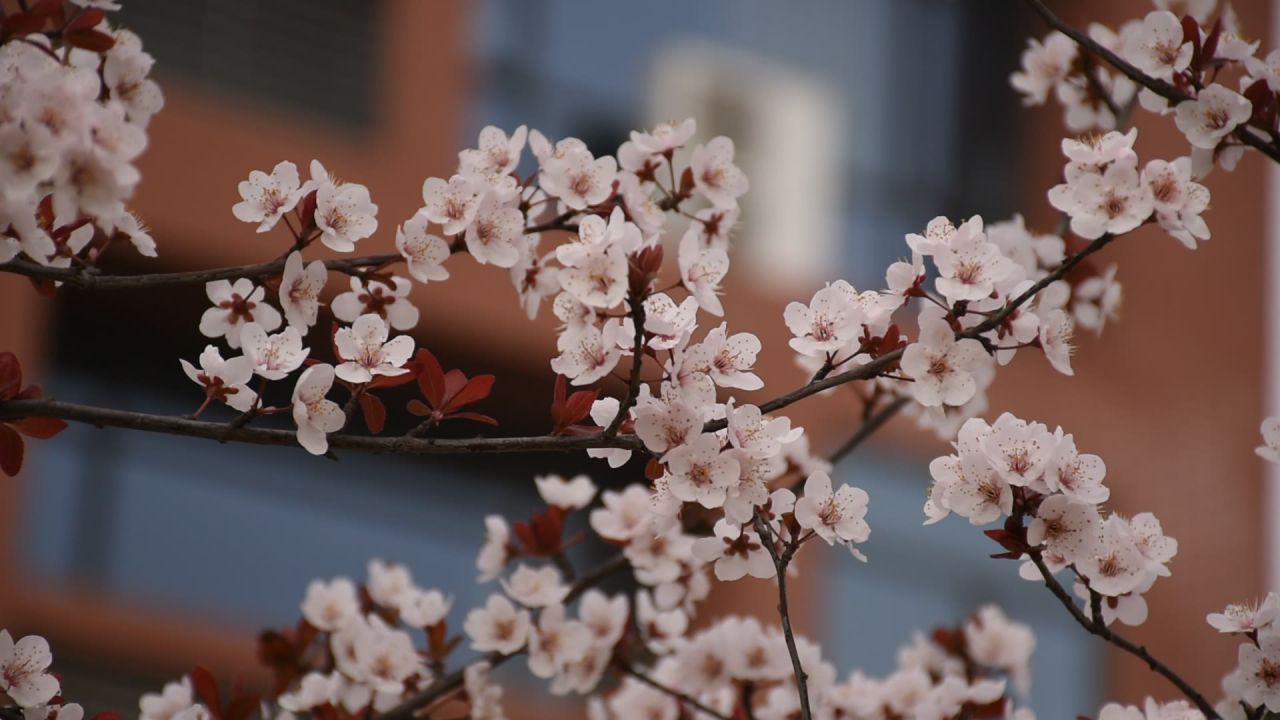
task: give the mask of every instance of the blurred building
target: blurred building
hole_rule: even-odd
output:
[[[237,184],[251,170],[318,158],[341,177],[368,185],[379,207],[380,230],[363,248],[389,249],[393,227],[418,209],[423,178],[447,174],[481,126],[529,124],[554,137],[581,136],[597,154],[613,151],[631,128],[693,115],[701,137],[731,134],[752,182],[726,294],[727,318],[766,340],[759,366],[770,396],[804,381],[784,344],[783,305],[840,276],[870,288],[905,249],[901,238],[940,214],[1001,219],[1019,211],[1041,229],[1057,222],[1043,196],[1060,174],[1058,110],[1022,112],[1006,81],[1027,38],[1045,29],[1015,3],[926,0],[649,2],[643,8],[559,0],[456,2],[289,0],[283,2],[126,0],[122,16],[155,55],[168,106],[153,122],[136,208],[151,225],[162,255],[155,263],[113,258],[117,271],[178,270],[262,261],[281,252],[284,232],[260,236],[231,216]],[[486,511],[518,517],[537,505],[532,474],[586,471],[607,487],[639,479],[638,466],[613,473],[576,455],[483,459],[391,459],[344,454],[334,463],[287,451],[75,426],[53,441],[38,444],[20,481],[0,483],[0,626],[49,635],[70,696],[131,711],[138,693],[203,662],[226,674],[254,668],[254,633],[293,621],[307,580],[343,574],[360,577],[370,556],[407,563],[420,583],[454,592],[459,610],[479,602],[490,590],[474,584],[472,561]],[[1001,373],[991,406],[1073,430],[1082,448],[1105,457],[1117,510],[1153,510],[1181,544],[1172,577],[1156,584],[1149,623],[1129,633],[1211,691],[1236,648],[1210,635],[1203,614],[1263,591],[1263,470],[1251,451],[1263,413],[1265,245],[1263,162],[1251,157],[1234,173],[1212,175],[1214,240],[1196,254],[1147,229],[1107,251],[1101,263],[1118,262],[1128,298],[1123,319],[1100,343],[1082,338],[1074,379],[1060,376],[1029,354]],[[856,564],[839,553],[812,553],[799,582],[798,623],[842,669],[886,672],[913,631],[957,622],[982,603],[995,601],[1039,633],[1032,705],[1049,720],[1094,713],[1101,697],[1175,696],[1133,658],[1116,655],[1075,627],[1044,588],[1017,579],[1015,565],[986,558],[996,547],[960,519],[920,529],[928,460],[946,448],[903,418],[838,471],[871,493],[869,564]],[[38,297],[17,277],[0,277],[0,302],[15,309],[0,335],[54,396],[69,400],[176,415],[194,410],[198,398],[176,364],[206,344],[195,328],[206,301],[198,286],[156,294],[62,292],[56,303]],[[488,407],[509,434],[547,430],[555,319],[525,320],[505,272],[450,259],[451,280],[414,290],[423,320],[414,335],[449,366],[500,377]],[[834,447],[857,421],[858,404],[839,394],[798,404],[793,414],[821,447]],[[1082,0],[1063,10],[1076,25],[1141,16],[1146,3]],[[1186,150],[1169,123],[1143,117],[1139,153],[1171,158]],[[712,604],[772,616],[774,598],[767,584],[746,582]],[[1262,7],[1237,7],[1247,27],[1268,27]]]

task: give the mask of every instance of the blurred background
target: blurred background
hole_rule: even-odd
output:
[[[261,261],[283,250],[284,233],[257,235],[230,215],[237,184],[251,170],[318,159],[344,179],[367,184],[379,207],[380,230],[361,250],[386,253],[394,227],[420,207],[423,178],[448,174],[483,125],[530,125],[555,138],[574,134],[600,155],[655,121],[697,117],[700,139],[730,134],[751,180],[725,298],[732,329],[756,332],[764,341],[762,399],[803,382],[785,342],[782,307],[839,277],[862,287],[881,287],[884,268],[906,251],[902,238],[939,214],[1000,220],[1021,211],[1038,230],[1057,224],[1043,193],[1061,174],[1059,109],[1022,110],[1007,82],[1027,39],[1046,28],[1017,2],[951,0],[655,1],[633,6],[554,0],[451,2],[307,0],[126,0],[119,17],[155,56],[167,106],[153,121],[136,208],[152,227],[162,256],[151,264],[115,258],[118,271],[181,270]],[[521,518],[538,506],[531,475],[587,471],[605,488],[640,479],[639,466],[615,472],[576,456],[410,459],[342,456],[332,463],[302,453],[74,426],[51,443],[35,443],[22,477],[0,483],[0,627],[50,637],[66,694],[91,709],[134,710],[137,696],[200,663],[256,681],[255,632],[295,622],[304,587],[312,577],[363,576],[370,556],[406,563],[419,583],[455,594],[454,625],[491,590],[474,584],[474,559],[488,511]],[[1251,452],[1266,402],[1267,276],[1266,180],[1262,161],[1251,157],[1234,173],[1211,176],[1213,242],[1191,254],[1157,231],[1139,231],[1100,261],[1118,262],[1127,297],[1122,318],[1101,341],[1081,337],[1075,378],[1065,378],[1029,354],[1001,374],[991,406],[1073,431],[1082,449],[1105,457],[1117,511],[1154,511],[1181,544],[1172,572],[1150,592],[1151,619],[1131,634],[1213,695],[1236,650],[1202,623],[1205,613],[1263,594],[1270,550],[1263,519],[1265,470]],[[955,624],[984,602],[995,602],[1038,633],[1032,703],[1042,719],[1094,714],[1101,698],[1175,697],[1139,663],[1082,634],[1041,586],[1017,580],[1016,564],[986,558],[999,549],[958,518],[921,530],[928,461],[947,447],[903,417],[838,469],[838,475],[867,489],[872,497],[866,566],[837,553],[812,553],[798,582],[798,628],[820,642],[841,671],[887,672],[914,631]],[[195,329],[206,303],[201,287],[154,293],[65,291],[49,302],[15,276],[0,277],[1,347],[17,352],[29,374],[60,399],[161,413],[191,413],[200,401],[176,360],[195,357],[206,342]],[[547,430],[555,318],[524,319],[506,273],[450,259],[451,281],[414,290],[423,318],[414,335],[448,366],[500,378],[484,410],[502,419],[504,434]],[[797,405],[794,416],[819,448],[835,447],[856,423],[858,403],[838,394]],[[1077,26],[1140,17],[1151,8],[1144,0],[1077,0],[1058,9]],[[747,581],[713,597],[706,612],[774,612],[772,589]],[[1171,123],[1139,114],[1140,156],[1172,158],[1187,152]],[[564,711],[516,669],[504,675],[527,700],[507,707],[518,718]],[[1236,3],[1250,36],[1267,35],[1268,2]],[[604,550],[585,546],[575,560],[585,564]]]

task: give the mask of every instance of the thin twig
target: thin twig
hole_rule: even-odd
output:
[[[634,329],[633,353],[627,392],[619,407],[617,414],[603,432],[604,438],[611,438],[615,436],[638,398],[641,385],[641,371],[643,363],[645,324],[646,319],[643,299],[631,294],[628,298]]]
[[[1045,584],[1081,627],[1090,633],[1142,660],[1154,671],[1164,677],[1176,687],[1211,720],[1222,720],[1213,705],[1198,691],[1184,679],[1150,653],[1145,647],[1137,645],[1114,632],[1101,621],[1099,608],[1097,612],[1098,618],[1092,619],[1079,608],[1073,598],[1054,576],[1045,563],[1038,549],[1027,553],[1040,572]],[[1100,605],[1100,596],[1094,593],[1094,603]]]
[[[229,431],[226,423],[133,412],[63,402],[47,399],[13,400],[0,402],[0,421],[28,417],[52,417],[102,427],[112,427],[219,440],[224,439],[251,444],[282,446],[297,446],[296,433],[291,430],[256,428],[238,428]],[[632,434],[607,439],[598,434],[579,436],[526,436],[522,437],[443,439],[438,438],[376,437],[337,433],[329,435],[330,448],[349,449],[378,454],[408,454],[412,455],[541,452],[562,452],[596,448],[643,449],[641,442]]]
[[[185,272],[155,273],[128,275],[102,274],[90,269],[46,267],[24,259],[15,259],[0,265],[0,271],[27,276],[35,279],[54,280],[76,288],[99,290],[130,289],[197,284],[218,280],[230,280],[242,278],[258,279],[272,276],[283,272],[286,260],[280,259],[264,263]],[[403,257],[397,253],[354,258],[323,260],[328,270],[351,273],[361,268],[383,266],[403,261]]]
[[[798,544],[793,542],[781,555],[777,552],[774,535],[768,524],[757,512],[754,516],[754,526],[775,566],[778,586],[779,601],[777,607],[797,686],[802,720],[812,720],[812,714],[808,692],[807,681],[808,677],[800,659],[793,630],[791,625],[786,588],[786,570]]]
[[[621,672],[634,678],[647,685],[700,712],[722,720],[730,720],[729,717],[712,709],[690,696],[667,686],[661,683],[644,673],[636,670],[626,663],[619,662],[615,664]]]

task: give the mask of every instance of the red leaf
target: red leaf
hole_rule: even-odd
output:
[[[451,405],[453,397],[464,389],[467,383],[466,375],[460,369],[454,369],[444,373],[444,391],[441,405],[436,405],[436,407],[441,409],[445,406]]]
[[[512,525],[512,532],[526,548],[532,549],[536,547],[536,536],[534,530],[527,524],[523,522],[514,522]]]
[[[101,711],[92,716],[91,720],[121,720],[120,714],[114,711]]]
[[[385,426],[386,416],[385,406],[380,399],[367,393],[360,396],[360,403],[366,425],[373,434],[380,434]]]
[[[210,671],[202,666],[196,666],[191,673],[191,677],[196,696],[206,705],[215,720],[221,720],[221,710],[217,682]]]
[[[406,406],[408,412],[416,416],[423,417],[429,416],[433,414],[433,410],[424,403],[416,399],[411,399]]]
[[[0,470],[11,477],[16,476],[22,467],[24,456],[24,442],[21,436],[6,424],[0,423]]]
[[[459,419],[470,420],[489,424],[496,427],[500,423],[495,419],[486,415],[468,411],[453,413],[447,416],[446,419]]]
[[[40,439],[47,439],[53,437],[67,427],[67,423],[61,419],[53,418],[35,417],[37,418],[24,418],[8,422],[8,424],[20,433],[29,437]]]
[[[105,19],[105,11],[95,8],[85,8],[67,27],[68,32],[92,29]]]
[[[17,395],[22,385],[22,374],[20,364],[15,354],[11,352],[2,352],[0,356],[0,400],[12,399]]]
[[[450,399],[446,408],[442,409],[446,412],[481,401],[489,396],[495,382],[495,375],[480,375],[470,378],[459,392]]]
[[[417,377],[419,386],[428,403],[437,408],[443,404],[445,393],[445,377],[439,362],[431,352],[425,349],[419,349],[412,362],[420,368]]]
[[[258,708],[260,701],[260,697],[254,693],[247,695],[241,695],[234,698],[228,703],[224,720],[245,720]]]
[[[1188,15],[1181,18],[1181,24],[1184,43],[1191,43],[1193,52],[1190,66],[1194,71],[1199,72],[1201,68],[1201,38],[1200,27],[1197,21],[1192,16]]]
[[[582,420],[588,416],[593,405],[598,398],[600,390],[594,389],[578,391],[570,396],[566,404],[566,408],[570,424],[574,424]]]

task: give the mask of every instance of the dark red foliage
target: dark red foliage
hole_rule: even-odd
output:
[[[43,417],[25,417],[0,421],[0,470],[10,476],[16,476],[22,467],[25,451],[23,436],[38,439],[49,439],[66,428],[66,422],[60,419]],[[42,397],[42,390],[37,384],[22,388],[22,369],[15,354],[3,351],[0,355],[0,405],[7,400],[35,399]]]
[[[445,372],[433,354],[425,349],[419,349],[413,358],[407,365],[415,375],[425,402],[416,399],[408,402],[407,410],[416,416],[433,418],[437,422],[453,419],[465,419],[495,425],[499,423],[490,416],[461,409],[467,406],[482,401],[491,393],[495,380],[494,375],[479,375],[469,379],[461,370],[455,369]]]
[[[589,414],[592,406],[599,394],[599,389],[579,390],[567,396],[567,379],[562,375],[557,375],[551,408],[551,417],[553,424],[552,435],[576,434],[590,430],[589,428],[579,425]]]

